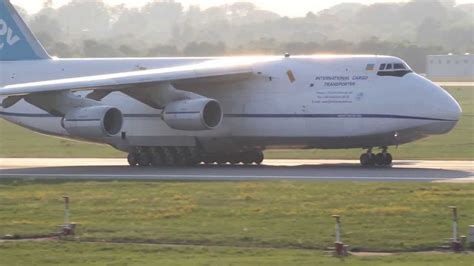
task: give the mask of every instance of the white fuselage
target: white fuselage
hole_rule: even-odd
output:
[[[188,146],[201,145],[208,149],[233,148],[252,146],[264,148],[285,147],[348,148],[398,145],[419,139],[429,135],[446,133],[454,127],[460,116],[460,108],[456,101],[444,90],[415,73],[408,73],[402,77],[377,75],[379,66],[386,63],[404,63],[399,58],[385,56],[310,56],[285,58],[281,57],[267,58],[253,67],[254,75],[248,78],[222,83],[172,84],[178,89],[183,86],[196,93],[219,101],[224,109],[224,120],[217,129],[202,131],[186,131],[170,129],[161,119],[161,110],[154,109],[120,92],[114,92],[102,99],[105,104],[116,107],[124,113],[124,122],[121,134],[99,140],[123,150],[136,146]],[[229,60],[216,58],[159,58],[155,59],[66,59],[0,62],[0,87],[12,84],[142,70],[184,65],[211,60]],[[14,106],[0,109],[0,115],[7,120],[40,132],[67,137],[68,133],[61,125],[62,117],[56,117],[22,100]]]

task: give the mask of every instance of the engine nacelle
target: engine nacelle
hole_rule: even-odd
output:
[[[219,126],[223,118],[223,112],[219,103],[215,100],[207,98],[200,98],[198,99],[183,100],[170,103],[165,108],[163,114],[163,119],[170,128],[181,130],[210,130]]]
[[[71,111],[66,114],[63,120],[63,126],[70,135],[88,139],[94,139],[112,136],[117,134],[121,131],[123,122],[123,116],[120,110],[114,107],[106,106],[91,106],[89,107],[79,108]]]

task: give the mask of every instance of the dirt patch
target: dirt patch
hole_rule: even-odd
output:
[[[378,252],[350,252],[351,255],[362,257],[380,256],[389,256],[396,255],[396,253]]]

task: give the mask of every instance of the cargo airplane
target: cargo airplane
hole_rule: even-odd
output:
[[[391,165],[393,159],[387,148],[415,141],[433,135],[444,134],[453,129],[460,118],[461,110],[455,99],[443,89],[416,73],[401,59],[390,56],[338,55],[247,57],[171,58],[61,59],[50,57],[15,10],[8,0],[0,0],[0,116],[11,122],[41,133],[63,137],[107,144],[127,153],[130,166],[158,166],[212,164],[259,164],[264,160],[263,151],[267,149],[339,149],[360,148],[366,150],[359,158],[363,166]]]

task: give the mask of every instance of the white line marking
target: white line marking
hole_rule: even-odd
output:
[[[395,180],[393,181],[402,180],[421,180],[426,181],[441,180],[445,180],[446,178],[415,177],[381,177],[377,176],[373,177],[343,177],[339,176],[335,177],[324,176],[320,177],[316,176],[262,176],[254,175],[256,176],[240,175],[227,176],[219,175],[142,175],[123,175],[101,174],[0,174],[0,177],[44,177],[79,178],[94,178],[98,179],[103,178],[120,178],[133,179],[146,178],[169,179],[214,179],[218,180],[235,179],[312,179],[319,180],[317,179],[338,180]]]

